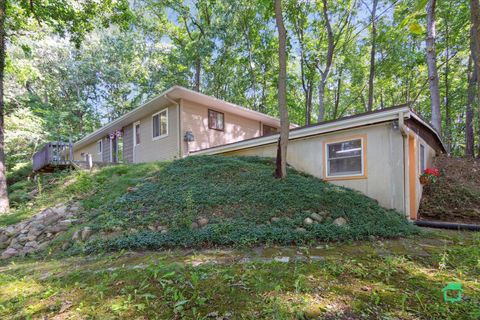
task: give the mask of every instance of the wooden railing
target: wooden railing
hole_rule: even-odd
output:
[[[34,155],[32,161],[33,171],[37,171],[41,170],[46,167],[50,166],[69,165],[73,159],[73,146],[71,143],[59,142],[50,142],[46,144],[38,151]]]

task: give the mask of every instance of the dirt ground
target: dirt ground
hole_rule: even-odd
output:
[[[454,158],[452,157],[442,156],[435,159],[434,167],[440,169],[441,177],[434,184],[424,186],[424,190],[419,213],[420,219],[466,223],[480,224],[480,159],[474,159]]]

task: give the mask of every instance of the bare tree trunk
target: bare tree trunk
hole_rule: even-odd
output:
[[[367,110],[371,112],[373,108],[374,92],[374,88],[375,66],[376,40],[376,11],[378,3],[378,0],[373,0],[373,6],[371,10],[371,28],[372,26],[371,40],[372,44],[371,45],[370,60],[369,83],[368,101],[368,105]]]
[[[202,58],[198,57],[195,62],[195,79],[194,90],[198,92],[200,92],[200,88],[201,70],[201,59]]]
[[[340,69],[337,81],[337,86],[335,94],[334,107],[333,115],[333,119],[336,119],[338,115],[339,104],[340,100],[341,91],[342,79],[342,75],[343,67],[340,67]]]
[[[444,100],[445,108],[445,135],[447,143],[446,145],[447,153],[450,154],[452,146],[452,124],[450,108],[449,91],[449,62],[450,56],[449,37],[449,33],[448,16],[445,20],[445,35],[446,55],[444,76],[445,84],[445,96]]]
[[[287,148],[289,133],[289,126],[288,113],[286,99],[286,30],[284,26],[282,11],[282,4],[281,0],[275,0],[274,6],[275,8],[275,16],[279,39],[279,52],[278,50],[279,61],[278,96],[281,128],[277,152],[275,178],[283,178],[287,176],[286,167]]]
[[[475,100],[476,82],[477,84],[476,73],[472,69],[472,61],[471,56],[469,60],[468,70],[467,75],[468,73],[468,94],[466,110],[466,117],[465,140],[465,156],[470,157],[474,157],[474,147],[475,149],[474,140],[474,133],[473,124],[474,112],[473,107]]]
[[[6,44],[5,20],[6,16],[6,0],[0,0],[0,214],[6,214],[9,210],[9,202],[7,189],[6,172],[5,160],[4,135],[4,76],[5,66]]]
[[[322,78],[318,87],[318,91],[319,97],[318,96],[319,104],[319,109],[317,119],[318,124],[324,120],[325,110],[324,99],[326,82],[326,78],[324,79],[323,75]]]
[[[471,24],[470,44],[471,52],[471,56],[474,67],[473,68],[473,73],[474,75],[473,80],[475,80],[475,84],[472,83],[473,86],[472,90],[476,90],[476,95],[473,93],[476,98],[477,109],[479,122],[477,126],[478,128],[478,149],[477,154],[480,159],[480,38],[480,5],[478,0],[470,0]],[[473,152],[471,156],[474,156]]]
[[[433,127],[441,134],[441,118],[440,103],[439,82],[436,61],[436,50],[435,45],[436,31],[435,14],[436,0],[429,0],[426,8],[427,14],[427,27],[426,50],[426,57],[428,69],[429,83],[431,102],[431,122]]]
[[[328,14],[328,7],[327,0],[323,0],[323,11],[322,11],[325,22],[325,26],[327,30],[328,47],[326,61],[324,70],[319,70],[321,75],[321,79],[320,83],[318,87],[319,97],[319,110],[317,120],[319,122],[323,122],[324,118],[325,111],[324,98],[326,84],[332,65],[335,46],[335,41],[333,32]]]

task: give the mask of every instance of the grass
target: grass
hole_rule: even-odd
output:
[[[349,244],[332,244],[319,247],[274,247],[252,250],[165,251],[161,252],[120,252],[112,254],[40,261],[31,259],[21,260],[0,267],[0,319],[13,319],[53,317],[75,319],[144,319],[206,319],[208,314],[228,315],[230,319],[407,319],[478,319],[480,315],[480,237],[471,233],[438,231],[421,236],[380,242],[356,242]],[[461,282],[465,290],[466,299],[456,303],[443,302],[441,288],[451,281]],[[287,263],[265,260],[278,255],[291,255],[292,259]],[[313,255],[320,256],[320,260],[293,259],[299,256],[306,258]],[[241,261],[246,257],[253,258],[250,262]]]
[[[417,233],[418,229],[412,225],[398,212],[380,207],[375,201],[358,192],[331,184],[293,170],[289,170],[288,178],[281,180],[273,178],[273,164],[271,159],[239,157],[205,156],[187,158],[171,162],[113,166],[93,172],[60,172],[36,182],[38,195],[24,203],[20,204],[14,214],[0,218],[0,224],[7,224],[34,213],[44,207],[67,201],[81,201],[85,210],[83,221],[94,230],[97,236],[85,245],[76,243],[68,253],[115,251],[126,249],[149,249],[182,247],[249,246],[263,243],[292,244],[306,244],[318,241],[343,241],[365,239],[376,237],[390,238]],[[329,215],[323,223],[307,225],[303,222],[313,211]],[[31,193],[32,182],[19,182],[9,187],[16,192]],[[204,228],[191,230],[192,223],[201,217],[208,218],[209,224]],[[331,222],[338,217],[344,217],[348,222],[346,226],[338,227]],[[170,231],[166,234],[151,230],[160,224]],[[56,242],[58,249],[71,235],[72,231]],[[280,221],[270,222],[272,217],[278,217]],[[305,231],[298,231],[297,227],[303,227]]]

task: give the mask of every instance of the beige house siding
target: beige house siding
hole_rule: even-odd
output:
[[[386,123],[321,135],[307,137],[290,141],[288,147],[287,163],[297,169],[310,174],[324,180],[324,142],[332,140],[348,139],[360,136],[366,136],[366,178],[346,178],[342,180],[331,180],[332,183],[360,191],[370,197],[378,200],[381,205],[388,208],[394,208],[405,212],[403,177],[403,143],[401,133],[392,129],[391,123]],[[225,153],[227,155],[252,155],[268,157],[275,157],[276,151],[276,144],[267,145]]]
[[[163,109],[153,112],[147,116],[139,120],[140,122],[140,143],[133,148],[133,158],[135,163],[167,160],[171,160],[179,156],[179,148],[178,144],[179,134],[178,106],[172,105],[167,107],[168,119],[168,135],[159,139],[153,139],[152,116],[159,111],[163,110]]]
[[[97,151],[97,142],[96,142],[85,146],[85,147],[78,150],[74,150],[74,160],[79,161],[84,161],[86,160],[85,155],[87,154],[91,154],[92,156],[92,160],[95,162],[102,162],[102,154],[98,154]],[[83,152],[84,156],[81,156]]]
[[[102,156],[102,161],[105,162],[110,162],[110,141],[109,137],[104,137],[102,140],[104,144]]]
[[[182,142],[184,156],[190,152],[247,139],[257,137],[261,135],[261,125],[260,121],[250,119],[226,112],[224,112],[224,131],[209,129],[208,122],[208,109],[216,109],[190,101],[182,100],[182,140],[183,142],[183,136],[187,131],[191,131],[194,136],[194,141],[188,143]]]

